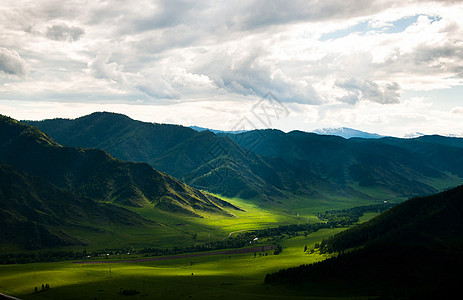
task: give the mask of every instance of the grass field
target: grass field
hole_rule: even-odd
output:
[[[281,269],[322,260],[326,257],[317,253],[304,253],[304,247],[312,248],[315,243],[345,229],[323,229],[305,236],[301,236],[285,239],[281,242],[284,251],[278,255],[274,255],[272,250],[266,253],[247,254],[204,256],[200,257],[138,263],[118,263],[83,265],[66,262],[0,266],[0,292],[24,299],[216,299],[299,299],[303,298],[318,299],[314,296],[309,297],[300,290],[295,290],[290,287],[265,285],[263,281],[266,274]],[[136,248],[186,246],[209,241],[225,239],[240,231],[273,227],[286,224],[305,223],[313,223],[318,220],[313,214],[301,212],[298,217],[297,209],[292,212],[257,206],[239,199],[225,199],[245,211],[234,211],[234,217],[209,214],[202,218],[188,217],[149,208],[140,208],[132,209],[146,218],[155,222],[152,227],[144,230],[124,226],[109,228],[108,232],[91,234],[81,231],[90,244],[87,250],[96,249],[126,247]],[[130,296],[119,294],[123,290],[137,290],[137,294]],[[372,213],[363,215],[360,221],[365,221],[376,215]],[[50,289],[41,292],[41,285],[50,284]],[[75,247],[69,249],[81,251],[83,247]],[[33,292],[36,286],[39,292]],[[315,289],[312,295],[318,295]]]
[[[207,256],[192,258],[140,263],[118,263],[87,265],[80,265],[69,262],[0,266],[0,292],[26,299],[174,299],[237,299],[297,299],[304,296],[286,286],[269,286],[262,283],[266,274],[280,269],[321,260],[326,257],[317,253],[309,254],[303,252],[305,244],[311,249],[313,244],[344,229],[324,229],[306,236],[300,236],[282,241],[283,252],[276,256],[271,252],[257,254],[255,259],[253,254]],[[119,295],[121,289],[138,291],[139,293],[133,296]],[[50,284],[50,289],[40,293],[42,284]],[[35,285],[40,290],[34,294]]]
[[[69,234],[81,237],[88,242],[88,246],[84,247],[68,247],[63,250],[71,250],[80,251],[84,248],[88,250],[96,250],[100,249],[157,247],[166,248],[180,245],[187,246],[205,242],[215,241],[227,238],[231,233],[297,223],[313,223],[318,221],[314,214],[328,210],[337,209],[345,209],[361,205],[380,203],[385,200],[399,202],[407,199],[391,196],[388,191],[377,188],[367,188],[356,186],[354,187],[370,197],[368,199],[349,197],[330,196],[323,198],[300,197],[292,195],[287,199],[276,199],[272,202],[254,201],[248,201],[236,198],[228,198],[216,195],[245,211],[228,210],[234,217],[202,212],[203,218],[192,217],[175,213],[163,211],[149,206],[141,208],[125,207],[154,222],[153,226],[141,228],[126,226],[116,226],[109,228],[104,232],[90,232],[84,228],[80,232],[75,229],[69,229]],[[436,179],[431,182],[426,182],[438,189],[444,189],[462,180],[460,178],[454,177],[451,183]],[[365,221],[366,216],[359,221]]]

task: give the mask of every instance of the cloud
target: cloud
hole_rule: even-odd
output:
[[[295,79],[278,67],[278,61],[271,57],[271,50],[260,47],[250,47],[246,43],[242,43],[239,47],[224,50],[220,48],[215,51],[210,51],[200,55],[200,63],[194,64],[191,68],[194,73],[206,75],[218,87],[226,92],[240,95],[256,97],[261,97],[271,91],[281,102],[289,102],[309,104],[317,104],[321,103],[321,99],[309,81],[302,79]],[[253,40],[247,42],[252,44]]]
[[[110,81],[114,81],[125,85],[126,79],[125,75],[123,71],[123,67],[116,62],[109,62],[112,54],[110,48],[106,48],[101,50],[96,54],[95,58],[88,63],[88,68],[90,72],[95,78],[102,79],[106,79]]]
[[[135,91],[141,92],[150,97],[150,98],[171,99],[180,97],[179,92],[174,89],[161,73],[157,72],[144,76],[139,73],[124,72],[124,67],[115,61],[110,62],[112,52],[110,48],[106,48],[99,51],[95,57],[88,64],[88,69],[93,77],[99,79],[104,79],[110,83],[115,85],[119,89],[128,90],[129,93]]]
[[[0,47],[0,71],[8,75],[13,75],[24,78],[24,77],[28,76],[29,72],[29,66],[20,56],[15,50],[11,50],[4,48]]]
[[[354,78],[348,78],[350,79],[338,80],[335,82],[335,86],[344,89],[348,94],[338,99],[344,103],[354,104],[360,101],[365,100],[382,104],[390,104],[399,103],[400,96],[399,92],[401,87],[395,82],[388,83],[380,85],[375,82],[368,80],[362,80]]]
[[[445,107],[446,113],[456,120],[462,115],[448,113],[460,98],[463,82],[463,6],[451,1],[347,0],[237,1],[232,4],[227,1],[141,0],[135,5],[122,0],[88,1],[61,1],[55,0],[31,1],[4,0],[0,15],[0,61],[0,99],[27,99],[71,102],[82,98],[89,103],[116,101],[129,104],[141,102],[147,104],[186,103],[184,107],[207,100],[209,109],[222,110],[224,101],[229,101],[227,106],[251,104],[269,91],[285,105],[317,111],[329,111],[333,118],[313,118],[313,122],[355,122],[369,123],[362,116],[361,108],[382,113],[391,109],[391,116],[405,108],[408,115],[418,108],[417,103],[406,104],[410,98],[430,92],[430,107],[420,108],[425,116],[428,110]],[[417,124],[423,120],[420,115],[415,118],[402,118],[410,124]],[[439,96],[437,89],[446,88],[446,100]],[[385,118],[384,125],[393,127],[393,117]],[[347,113],[350,118],[342,119],[337,115]],[[21,77],[28,76],[27,80],[17,80]]]
[[[451,112],[452,114],[463,115],[463,107],[459,106],[455,106],[457,107],[452,108]]]
[[[59,25],[55,25],[48,27],[46,34],[46,37],[52,40],[61,41],[69,41],[71,42],[79,40],[82,35],[84,34],[84,30],[82,28],[78,27],[70,27],[65,24],[57,24]]]

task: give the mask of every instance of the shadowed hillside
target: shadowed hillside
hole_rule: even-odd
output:
[[[340,256],[312,265],[304,265],[267,275],[266,283],[288,283],[310,285],[330,285],[332,289],[338,287],[355,294],[382,295],[420,299],[436,299],[448,296],[458,287],[457,283],[463,264],[463,222],[461,218],[463,211],[463,186],[431,196],[411,199],[391,209],[369,221],[340,233],[320,244],[320,252],[341,252]]]
[[[197,216],[199,212],[212,212],[229,215],[222,207],[238,209],[230,204],[218,198],[190,187],[171,177],[155,170],[146,163],[137,163],[125,162],[114,158],[106,152],[95,149],[78,149],[61,146],[45,134],[36,128],[22,124],[3,115],[0,119],[0,161],[16,167],[31,174],[45,178],[54,184],[78,195],[100,201],[111,202],[126,205],[140,207],[153,205],[159,209]]]
[[[3,232],[0,236],[0,242],[2,246],[18,246],[25,249],[51,248],[59,246],[80,245],[86,245],[86,241],[66,233],[66,227],[83,228],[87,230],[101,232],[103,227],[113,224],[129,226],[148,226],[155,223],[142,218],[136,214],[125,209],[108,203],[99,203],[90,199],[78,196],[57,187],[44,179],[26,174],[14,168],[0,163],[0,226]]]

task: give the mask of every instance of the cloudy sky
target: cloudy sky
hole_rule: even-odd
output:
[[[3,0],[0,6],[0,113],[19,119],[72,118],[96,111],[112,111],[126,114],[135,119],[153,122],[191,125],[228,130],[272,127],[288,131],[296,129],[309,131],[318,128],[343,126],[387,135],[402,136],[414,132],[463,135],[463,1],[344,0],[264,1],[175,1],[134,1],[112,0],[105,1]]]

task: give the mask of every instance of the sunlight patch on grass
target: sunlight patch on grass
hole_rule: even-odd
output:
[[[81,265],[68,262],[0,266],[0,291],[15,296],[26,299],[58,298],[62,299],[95,298],[125,299],[123,295],[118,294],[121,288],[130,289],[136,289],[142,295],[150,295],[167,299],[184,296],[195,295],[211,299],[223,294],[223,299],[232,299],[239,295],[243,299],[265,299],[272,295],[274,288],[263,285],[263,279],[267,273],[276,271],[280,269],[323,260],[327,257],[316,253],[310,254],[303,252],[305,244],[310,248],[317,242],[342,230],[338,229],[323,229],[308,235],[287,239],[282,242],[283,252],[278,255],[273,255],[273,251],[269,251],[260,255],[251,253],[247,254],[207,256],[160,261],[137,263],[117,263]],[[50,290],[34,294],[34,287],[41,289],[41,283],[50,285]],[[289,297],[293,296],[284,294]]]

